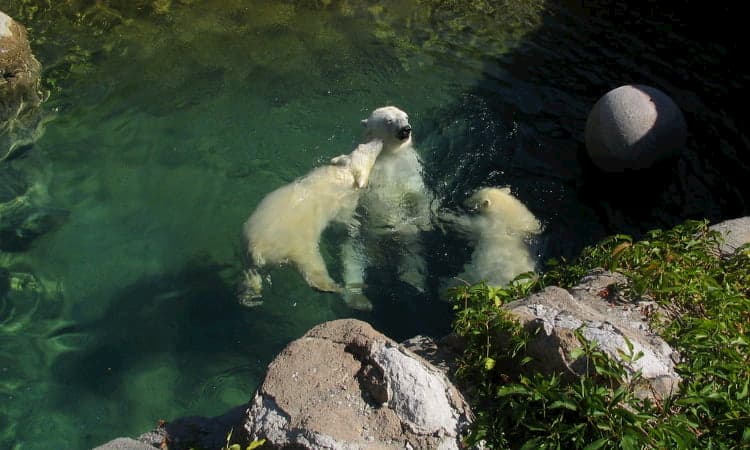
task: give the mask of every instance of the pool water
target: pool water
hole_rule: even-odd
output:
[[[290,341],[322,321],[355,316],[398,340],[420,334],[443,335],[450,328],[450,305],[435,299],[441,281],[459,272],[469,250],[461,240],[435,232],[426,234],[431,291],[422,295],[398,280],[391,267],[376,267],[368,273],[369,294],[376,308],[370,313],[351,311],[338,296],[315,292],[290,268],[274,269],[263,307],[248,309],[237,304],[233,293],[240,269],[239,235],[242,224],[264,195],[336,155],[349,152],[360,139],[360,120],[376,107],[394,103],[409,113],[416,145],[425,162],[425,179],[445,207],[451,208],[482,184],[508,185],[545,224],[539,257],[573,257],[581,248],[612,232],[638,233],[693,217],[728,218],[748,211],[740,180],[748,159],[733,152],[739,127],[709,105],[726,92],[717,87],[700,91],[708,82],[688,69],[695,61],[686,56],[673,65],[659,64],[658,49],[646,54],[650,42],[626,34],[605,35],[606,20],[546,6],[543,1],[509,1],[502,9],[487,2],[390,1],[386,2],[233,0],[75,1],[52,7],[47,1],[0,1],[0,9],[26,24],[51,96],[44,106],[51,119],[42,138],[21,157],[5,163],[45,188],[48,206],[67,213],[61,223],[22,251],[0,253],[0,267],[31,271],[41,280],[35,295],[5,295],[0,306],[0,448],[25,449],[90,448],[117,436],[136,436],[163,420],[188,415],[217,415],[250,399],[272,357]],[[581,156],[583,126],[589,107],[607,90],[635,80],[668,90],[687,113],[691,134],[688,151],[658,176],[643,177],[623,195],[611,186],[629,182],[626,178],[589,176]],[[335,278],[340,278],[339,250],[344,233],[334,227],[325,233],[321,248]],[[703,151],[709,142],[720,142],[713,154]],[[698,47],[695,59],[711,53]],[[683,42],[675,31],[668,42]]]

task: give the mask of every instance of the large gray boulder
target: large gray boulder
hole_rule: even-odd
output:
[[[32,143],[43,133],[44,121],[39,107],[43,100],[43,95],[40,86],[41,66],[31,51],[25,28],[0,10],[0,161],[10,157],[18,148]]]
[[[621,172],[625,170],[642,169],[647,168],[679,151],[685,144],[687,137],[687,125],[681,110],[667,94],[653,87],[641,85],[625,85],[609,91],[597,101],[588,116],[585,131],[586,148],[593,163],[600,169],[607,172]]]
[[[631,300],[622,295],[629,283],[625,276],[599,269],[593,271],[583,278],[578,285],[568,290],[557,287],[549,287],[538,293],[506,305],[507,310],[517,317],[525,328],[538,332],[528,349],[528,354],[534,358],[533,365],[524,370],[536,370],[546,373],[566,373],[572,376],[578,376],[586,373],[586,360],[571,358],[571,351],[581,347],[574,330],[579,330],[587,341],[594,343],[610,357],[623,363],[631,375],[640,370],[645,383],[637,387],[637,392],[642,396],[663,399],[677,391],[681,378],[674,370],[680,356],[659,336],[650,328],[649,319],[658,309],[658,305],[648,299]],[[632,363],[624,361],[621,352],[628,353],[627,340],[632,344],[634,353],[642,352],[643,356]]]
[[[462,435],[470,423],[471,415],[468,404],[441,371],[374,329],[367,323],[350,319],[328,322],[318,326],[287,346],[270,365],[264,381],[258,390],[247,412],[246,430],[251,438],[265,438],[276,448],[347,450],[354,449],[458,449]]]
[[[721,233],[724,239],[719,250],[724,257],[732,254],[739,248],[745,244],[750,243],[750,216],[724,221],[710,226],[710,229]]]

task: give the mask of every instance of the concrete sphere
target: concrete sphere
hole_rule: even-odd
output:
[[[678,152],[685,144],[687,137],[687,126],[683,114],[671,98],[658,89],[643,85],[625,85],[612,90],[600,98],[591,110],[586,123],[585,138],[587,151],[593,163],[600,169],[607,172],[621,172],[627,170],[644,169]]]

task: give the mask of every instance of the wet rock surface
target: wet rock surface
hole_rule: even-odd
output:
[[[41,66],[32,53],[25,28],[0,10],[0,162],[12,156],[20,149],[34,142],[43,132],[43,118],[39,107],[43,100],[43,94],[40,86]]]

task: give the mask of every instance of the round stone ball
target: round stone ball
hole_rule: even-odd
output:
[[[600,169],[607,172],[619,172],[649,168],[656,163],[677,153],[684,147],[687,137],[687,127],[685,119],[680,109],[670,97],[658,89],[643,85],[625,85],[612,90],[600,98],[590,112],[586,123],[585,138],[587,151],[593,163]]]

